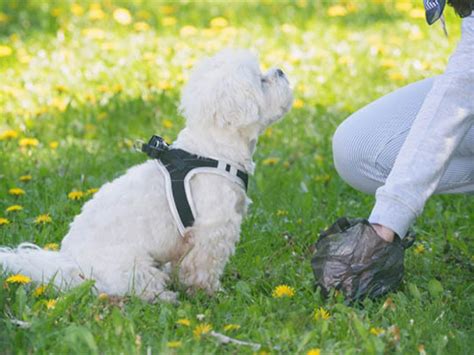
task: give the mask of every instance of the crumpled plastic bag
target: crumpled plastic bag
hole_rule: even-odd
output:
[[[369,222],[364,219],[348,219],[344,217],[337,220],[334,224],[321,234],[315,246],[316,250],[312,259],[312,266],[317,285],[321,288],[323,295],[327,296],[332,288],[342,291],[345,296],[346,301],[351,302],[360,300],[366,297],[375,298],[398,288],[403,278],[404,266],[404,250],[413,243],[413,239],[405,237],[403,243],[397,235],[391,244],[379,237]]]

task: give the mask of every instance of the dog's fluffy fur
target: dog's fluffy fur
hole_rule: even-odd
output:
[[[158,299],[173,301],[177,295],[165,288],[170,276],[164,265],[178,265],[180,281],[191,290],[202,289],[211,294],[220,288],[219,278],[239,239],[241,223],[249,202],[244,190],[232,181],[216,174],[197,174],[190,182],[197,215],[193,226],[186,229],[184,238],[180,235],[166,200],[165,181],[154,160],[150,160],[133,167],[120,177],[102,187],[75,218],[62,242],[60,252],[46,251],[31,244],[23,244],[15,249],[1,248],[0,263],[6,271],[29,275],[34,281],[52,281],[63,289],[75,285],[87,279],[94,279],[97,291],[113,295],[135,294],[146,300]],[[268,126],[283,116],[291,108],[292,96],[287,79],[280,70],[274,69],[262,74],[256,57],[245,50],[224,50],[213,57],[205,59],[196,66],[183,90],[180,110],[188,122],[172,146],[202,156],[224,160],[252,174],[254,167],[252,157],[259,134]]]

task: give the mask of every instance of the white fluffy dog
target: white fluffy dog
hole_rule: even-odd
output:
[[[165,288],[170,276],[165,265],[176,265],[179,270],[179,279],[189,290],[202,289],[211,294],[220,288],[219,279],[230,256],[234,253],[235,245],[239,239],[241,223],[249,202],[244,189],[221,175],[201,173],[194,176],[190,183],[196,214],[194,224],[181,235],[168,205],[165,192],[165,178],[158,168],[155,160],[150,160],[131,168],[124,175],[105,185],[84,205],[80,214],[74,218],[69,231],[63,240],[59,252],[45,251],[31,244],[22,244],[16,249],[0,248],[0,265],[9,272],[22,273],[39,282],[52,282],[64,289],[78,284],[86,279],[94,279],[97,291],[113,295],[135,294],[148,302],[157,299],[174,301],[177,295]],[[256,56],[246,51],[229,49],[203,60],[193,69],[189,81],[183,90],[180,109],[187,123],[172,146],[200,156],[223,160],[243,171],[252,173],[254,169],[252,158],[258,137],[265,128],[283,116],[291,108],[292,96],[288,81],[280,69],[272,69],[262,75]]]

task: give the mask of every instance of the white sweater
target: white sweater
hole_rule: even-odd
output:
[[[428,94],[398,155],[394,165],[384,185],[377,189],[376,196],[376,203],[369,218],[369,222],[381,224],[391,229],[403,238],[416,217],[420,215],[427,200],[434,192],[455,150],[474,122],[474,14],[462,20],[462,34],[461,39],[456,49],[450,58],[445,72],[436,79],[431,90]]]

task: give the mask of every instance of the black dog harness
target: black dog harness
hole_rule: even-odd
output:
[[[193,176],[198,173],[211,173],[220,175],[225,177],[236,183],[246,190],[248,185],[248,174],[223,161],[199,156],[180,149],[170,148],[161,137],[154,135],[147,144],[142,144],[142,151],[155,160],[165,177],[166,183],[167,200],[180,232],[183,236],[185,228],[193,225],[196,214],[192,198],[190,187],[190,181]]]

